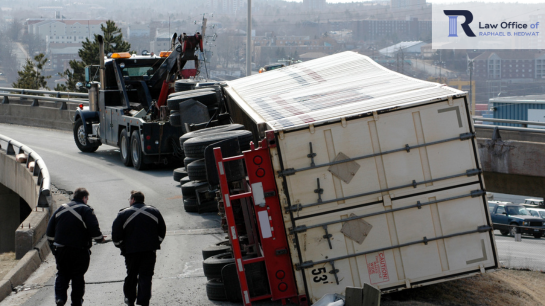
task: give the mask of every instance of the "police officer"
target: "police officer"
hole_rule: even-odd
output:
[[[156,259],[156,250],[160,249],[160,245],[165,237],[166,231],[166,226],[163,218],[160,212],[155,207],[144,204],[145,197],[143,193],[139,191],[132,191],[129,199],[130,207],[120,210],[112,226],[112,239],[116,247],[121,248],[121,253],[125,258],[127,273],[125,280],[123,289],[125,298],[125,303],[129,305],[135,305],[135,300],[138,305],[148,306],[151,297],[152,281]]]
[[[49,221],[46,233],[50,247],[56,259],[57,273],[55,283],[55,297],[56,305],[64,305],[67,301],[67,290],[71,279],[72,283],[71,301],[73,306],[78,306],[82,305],[85,288],[85,284],[84,275],[88,269],[90,260],[90,251],[92,240],[103,243],[105,239],[100,230],[98,221],[92,208],[87,205],[89,197],[89,192],[84,188],[77,188],[74,193],[72,201],[62,205],[54,212]]]

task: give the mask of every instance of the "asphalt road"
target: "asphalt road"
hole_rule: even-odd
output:
[[[509,236],[502,236],[499,231],[495,231],[495,238],[500,262],[502,266],[510,268],[527,269],[541,271],[545,271],[545,237],[538,239],[536,239],[531,236],[522,236],[522,242],[515,242],[514,238]]]
[[[147,204],[156,206],[164,216],[167,226],[167,235],[158,254],[153,285],[151,305],[232,305],[229,303],[221,303],[208,301],[205,289],[206,279],[203,274],[201,249],[226,237],[219,228],[220,220],[218,214],[206,214],[186,213],[183,208],[179,183],[172,180],[172,168],[155,169],[140,172],[121,164],[118,149],[102,145],[96,153],[81,153],[76,146],[71,132],[44,129],[4,124],[0,124],[0,133],[24,143],[36,151],[44,159],[51,175],[51,181],[57,188],[74,191],[77,187],[86,187],[90,193],[88,204],[94,208],[102,229],[107,235],[111,230],[111,225],[119,210],[129,205],[128,200],[131,190],[141,190],[145,195]],[[122,287],[125,271],[124,261],[119,251],[112,243],[101,245],[95,245],[92,249],[90,268],[86,275],[86,293],[84,298],[87,305],[124,305]],[[1,306],[54,306],[53,286],[55,269],[53,256],[51,256],[26,283],[23,291],[12,295],[0,303]],[[259,303],[263,305],[278,305],[275,303]]]

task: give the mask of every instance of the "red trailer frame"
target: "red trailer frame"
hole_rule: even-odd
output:
[[[252,141],[250,151],[246,151],[240,156],[223,158],[221,148],[213,148],[220,181],[220,185],[229,232],[229,237],[233,251],[244,304],[250,306],[251,302],[264,299],[281,300],[284,305],[289,300],[303,306],[307,306],[307,296],[298,296],[293,270],[294,268],[290,258],[288,243],[283,221],[282,212],[275,180],[274,172],[269,154],[269,145],[266,138],[260,142],[257,149]],[[258,257],[243,260],[239,240],[240,236],[237,231],[231,201],[243,198],[250,198],[253,205],[254,218],[250,218],[257,223],[254,228],[259,228],[260,240],[258,251]],[[270,291],[269,295],[250,297],[244,265],[261,261],[265,263]],[[241,159],[245,161],[247,171],[249,192],[231,195],[224,166],[224,163]],[[270,147],[275,147],[272,143]]]

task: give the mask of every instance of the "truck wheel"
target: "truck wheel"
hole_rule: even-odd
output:
[[[221,132],[224,132],[238,130],[243,130],[244,126],[240,124],[229,124],[227,125],[221,125],[219,126],[206,128],[199,130],[187,133],[180,137],[180,144],[183,149],[183,143],[189,139],[200,136],[210,134]]]
[[[500,230],[501,235],[505,236],[509,235],[509,231],[505,230]]]
[[[182,195],[185,197],[192,197],[196,196],[196,190],[206,186],[207,187],[208,187],[208,183],[207,182],[199,181],[191,181],[181,186],[182,191]]]
[[[206,147],[210,145],[219,141],[236,137],[239,142],[241,151],[249,150],[249,143],[253,140],[253,136],[251,132],[246,130],[234,130],[236,131],[223,132],[205,135],[189,139],[183,144],[186,157],[204,158],[204,151]]]
[[[186,169],[190,180],[195,181],[207,181],[205,162],[203,158],[193,162],[187,165]]]
[[[206,286],[206,290],[207,296],[209,300],[220,301],[226,301],[227,299],[227,295],[226,295],[224,283],[219,279],[212,279],[207,282]]]
[[[173,171],[173,177],[174,181],[175,181],[179,182],[182,178],[187,177],[187,172],[185,167],[180,167],[182,168],[178,168],[174,170]]]
[[[221,272],[224,266],[231,263],[234,263],[235,261],[231,252],[228,252],[220,254],[214,255],[210,257],[203,261],[203,270],[205,275],[208,279],[221,278]],[[256,255],[249,255],[243,256],[243,259],[253,258]]]
[[[182,186],[187,183],[191,181],[190,180],[189,177],[185,176],[184,178],[180,179],[180,186]]]
[[[120,133],[120,156],[122,161],[125,166],[132,166],[132,162],[130,154],[130,139],[128,134],[127,133],[126,129],[122,129]]]
[[[95,152],[98,148],[98,146],[90,143],[87,138],[87,134],[85,131],[85,127],[81,118],[79,118],[75,123],[73,131],[74,137],[75,142],[80,151],[84,152],[89,153]]]
[[[170,116],[169,117],[169,122],[171,126],[178,127],[182,126],[181,114],[179,112],[175,111],[176,112],[171,112]]]
[[[229,252],[218,254],[209,257],[203,261],[203,268],[205,276],[209,279],[221,278],[221,271],[224,266],[231,263],[234,263],[235,261],[232,254]]]
[[[144,170],[147,166],[144,162],[143,158],[143,154],[141,145],[139,131],[135,129],[132,133],[131,138],[131,143],[130,147],[131,157],[132,163],[134,168],[138,170]]]
[[[200,159],[201,158],[195,158],[185,157],[184,160],[184,165],[186,166],[190,164],[190,163]]]
[[[542,235],[541,233],[534,233],[533,236],[535,239],[540,239]]]
[[[167,106],[169,110],[174,111],[178,111],[179,109],[179,103],[181,102],[183,102],[179,99],[172,98],[167,100]]]
[[[183,199],[184,208],[186,212],[198,212],[198,201],[196,197],[188,197]]]
[[[215,255],[224,253],[229,252],[232,250],[229,240],[225,240],[209,246],[202,249],[203,260]]]

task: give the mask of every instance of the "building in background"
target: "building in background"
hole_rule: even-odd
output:
[[[384,39],[390,39],[395,41],[404,40],[427,40],[428,36],[431,40],[431,21],[420,21],[415,18],[411,20],[361,20],[353,22],[353,34],[354,40],[361,41],[374,41]]]
[[[45,68],[52,70],[53,74],[60,72],[64,72],[65,70],[70,68],[69,63],[72,60],[80,60],[78,52],[81,47],[81,43],[49,43],[46,53],[46,57],[50,60]]]
[[[535,95],[545,93],[545,52],[538,50],[496,50],[492,51],[485,51],[471,59],[473,62],[473,78],[476,82],[477,103],[487,103],[489,99],[506,96]]]
[[[106,24],[106,20],[78,20],[56,19],[27,19],[25,23],[28,33],[33,34],[46,41],[46,43],[80,43],[88,38],[92,41],[94,34],[98,34],[102,33],[101,26]]]

